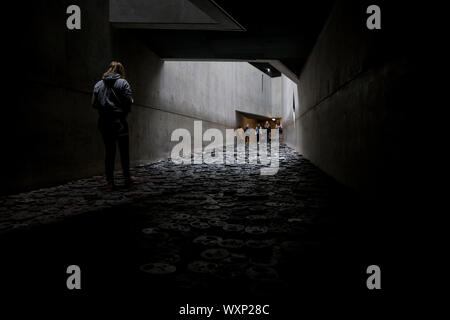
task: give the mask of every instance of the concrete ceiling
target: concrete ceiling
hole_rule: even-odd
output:
[[[115,27],[135,29],[153,51],[163,59],[226,60],[250,61],[270,64],[283,73],[291,74],[291,78],[299,74],[329,14],[334,1],[330,0],[313,1],[293,0],[264,1],[198,0],[110,0],[110,20]],[[287,70],[280,70],[280,65]]]
[[[251,66],[252,65],[264,73],[271,77],[277,77],[281,76],[281,72],[277,69],[271,64],[267,62],[250,62]]]

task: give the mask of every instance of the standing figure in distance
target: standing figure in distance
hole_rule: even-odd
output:
[[[266,121],[265,124],[264,129],[266,129],[267,135],[267,143],[270,143],[271,125],[270,127],[269,121]]]

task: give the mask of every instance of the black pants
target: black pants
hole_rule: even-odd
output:
[[[125,119],[105,119],[99,118],[99,128],[102,135],[105,147],[105,164],[106,178],[109,183],[114,183],[114,173],[116,149],[118,144],[122,169],[125,180],[130,177],[130,172],[129,165],[130,167],[129,152],[129,142],[128,125]]]

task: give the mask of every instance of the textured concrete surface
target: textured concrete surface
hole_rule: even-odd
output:
[[[196,23],[201,24],[212,24],[217,22],[189,1],[181,0],[153,0],[149,1],[135,0],[128,1],[118,0],[111,0],[110,3],[109,17],[111,22],[126,23],[134,24],[138,23],[159,24],[192,24]]]
[[[413,97],[407,93],[408,87],[420,90],[414,75],[415,71],[412,56],[414,50],[408,50],[414,43],[411,34],[395,15],[400,9],[393,4],[383,3],[383,10],[390,13],[383,20],[386,27],[379,31],[368,30],[365,26],[367,1],[338,1],[322,31],[299,77],[298,93],[299,101],[297,105],[295,126],[285,121],[286,142],[324,171],[343,183],[366,194],[382,193],[395,183],[399,189],[404,182],[408,160],[408,148],[413,148],[414,143],[412,137],[418,132],[413,129],[413,121],[418,111]],[[285,105],[282,117],[292,120],[292,109]]]

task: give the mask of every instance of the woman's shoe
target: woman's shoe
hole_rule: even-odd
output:
[[[136,182],[136,178],[131,176],[131,177],[125,179],[125,186],[128,187],[132,185]]]
[[[115,189],[115,185],[112,183],[108,183],[106,187],[107,191],[113,191]]]

